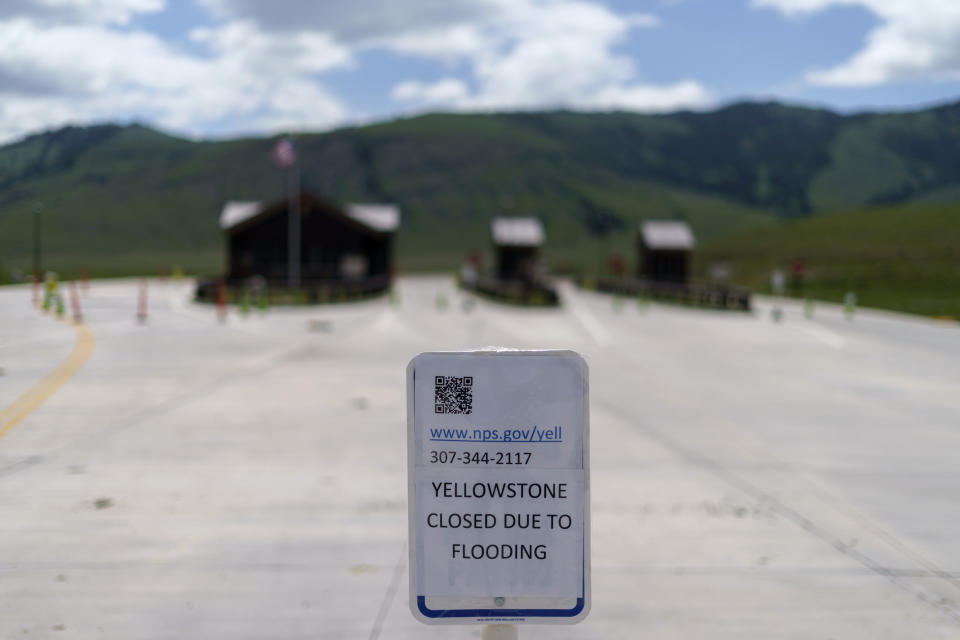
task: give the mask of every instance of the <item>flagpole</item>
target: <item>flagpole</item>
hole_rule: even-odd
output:
[[[299,159],[295,151],[294,160],[289,169],[288,181],[289,187],[288,226],[288,287],[294,290],[299,288],[301,283],[301,233],[300,190]]]

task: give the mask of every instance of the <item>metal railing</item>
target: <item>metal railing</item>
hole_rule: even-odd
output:
[[[742,288],[706,283],[691,283],[661,282],[629,277],[610,277],[596,280],[592,288],[600,291],[634,297],[644,297],[654,300],[707,308],[746,311],[750,310],[750,291]],[[590,288],[591,281],[581,278],[579,284],[583,288]]]
[[[267,297],[272,304],[310,304],[354,300],[366,298],[387,291],[391,286],[391,277],[385,274],[366,278],[348,279],[319,279],[301,278],[300,287],[290,288],[286,279],[266,279],[257,277],[242,279],[228,279],[211,276],[198,279],[196,300],[206,302],[216,301],[218,287],[223,283],[228,303],[239,302],[243,296]]]
[[[557,306],[559,302],[559,296],[551,284],[542,280],[531,281],[519,280],[502,280],[488,276],[478,276],[471,282],[460,281],[461,286],[466,289],[495,300],[508,303],[531,306]]]

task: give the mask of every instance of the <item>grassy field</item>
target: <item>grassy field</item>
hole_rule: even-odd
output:
[[[839,303],[847,291],[854,291],[862,305],[932,316],[951,316],[960,319],[960,205],[917,205],[866,209],[811,218],[746,232],[707,243],[698,250],[695,261],[697,274],[705,275],[711,262],[726,262],[732,267],[734,281],[760,292],[770,292],[770,271],[778,267],[789,275],[791,262],[798,257],[806,263],[806,275],[802,295]]]
[[[78,279],[85,273],[92,278],[108,278],[134,276],[154,277],[164,273],[168,274],[177,266],[189,275],[217,273],[223,270],[223,252],[219,249],[204,249],[193,251],[163,251],[83,253],[56,252],[43,255],[43,271],[55,271],[62,279]],[[32,260],[28,255],[0,264],[0,283],[11,283],[18,272],[25,278],[30,275]]]
[[[896,207],[881,207],[780,222],[764,220],[757,226],[700,243],[694,255],[694,279],[707,280],[711,263],[724,262],[732,268],[734,282],[760,292],[770,293],[770,271],[781,268],[789,276],[792,261],[802,259],[806,265],[804,289],[791,293],[839,303],[847,291],[854,291],[862,305],[926,315],[960,317],[960,204],[919,204]],[[224,260],[222,247],[172,251],[146,249],[139,251],[50,252],[45,255],[45,268],[56,270],[65,278],[77,278],[85,270],[91,277],[152,276],[178,265],[188,273],[207,274],[220,272]],[[486,223],[474,221],[455,232],[441,227],[432,232],[424,229],[401,233],[396,244],[399,272],[452,271],[458,268],[468,250],[481,250],[489,266],[493,260]],[[622,256],[631,272],[636,264],[636,228],[632,219],[629,226],[598,238],[568,232],[558,225],[547,224],[549,242],[545,255],[554,273],[602,274],[612,253]],[[16,260],[0,264],[0,278],[9,282],[13,267],[28,271],[31,256],[21,253]],[[675,194],[682,201],[690,194]]]

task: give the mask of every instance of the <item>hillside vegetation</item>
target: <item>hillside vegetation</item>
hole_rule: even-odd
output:
[[[847,291],[853,291],[861,304],[927,315],[960,317],[960,205],[909,205],[896,207],[870,208],[842,214],[816,217],[734,235],[708,243],[697,252],[697,271],[705,274],[711,262],[725,262],[731,265],[735,281],[759,291],[769,291],[770,272],[777,267],[789,275],[793,259],[801,259],[806,266],[803,290],[796,294],[839,303]]]
[[[664,115],[553,112],[473,115],[435,114],[331,132],[296,136],[304,187],[334,200],[397,202],[405,215],[397,245],[400,270],[452,268],[468,250],[489,247],[489,220],[496,215],[535,215],[545,220],[551,265],[562,271],[602,269],[610,252],[633,257],[637,222],[650,217],[689,220],[702,245],[729,236],[767,242],[786,221],[820,217],[822,213],[909,202],[960,202],[960,104],[909,113],[841,115],[823,110],[744,102],[708,113],[681,112]],[[42,208],[45,267],[76,274],[81,268],[98,275],[152,273],[176,263],[195,273],[220,271],[223,247],[217,219],[223,200],[268,200],[283,196],[284,175],[268,161],[274,139],[258,138],[197,142],[175,138],[142,126],[104,125],[46,132],[0,148],[0,278],[14,269],[30,269],[34,208]],[[857,224],[873,226],[870,210],[851,218]],[[858,246],[867,253],[874,250],[868,233]],[[938,221],[948,225],[952,214],[946,212]]]

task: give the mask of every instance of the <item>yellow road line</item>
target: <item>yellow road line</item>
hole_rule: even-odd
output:
[[[75,325],[76,344],[70,354],[50,373],[18,398],[8,407],[0,412],[0,438],[4,437],[12,429],[51,396],[73,376],[77,373],[93,352],[95,342],[92,330],[85,324]]]

